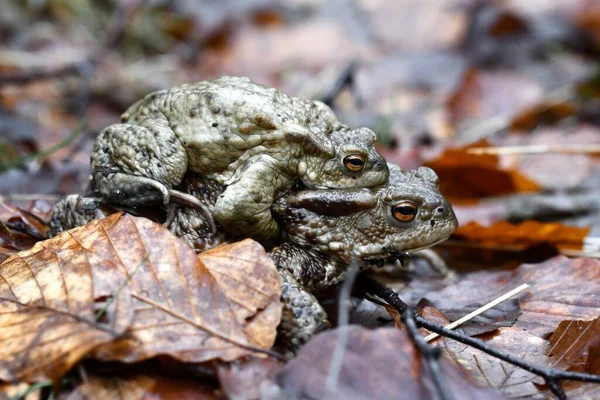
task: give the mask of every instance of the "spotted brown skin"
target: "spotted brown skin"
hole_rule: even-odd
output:
[[[437,175],[427,167],[413,171],[402,171],[399,167],[389,164],[390,179],[387,184],[369,189],[304,190],[291,192],[281,197],[272,207],[283,227],[282,243],[271,251],[271,256],[280,272],[284,310],[279,334],[288,349],[295,351],[318,331],[328,326],[327,315],[312,293],[344,280],[350,262],[356,261],[361,269],[367,268],[374,262],[393,258],[400,254],[428,247],[447,239],[457,226],[456,218],[449,203],[438,191]],[[174,234],[186,240],[198,253],[232,239],[222,231],[212,234],[204,214],[192,207],[178,209],[169,228]],[[56,205],[53,218],[55,225],[67,230],[72,222],[84,223],[86,219],[80,215],[85,209],[96,212],[88,199],[74,199],[70,196]],[[208,206],[214,204],[224,189],[224,185],[197,176],[189,175],[179,189],[200,199]],[[98,214],[89,213],[88,221]]]
[[[264,243],[275,240],[280,236],[279,226],[272,217],[270,207],[276,199],[299,182],[309,188],[333,189],[355,187],[369,187],[385,183],[389,174],[386,163],[374,148],[375,134],[367,128],[351,130],[340,122],[329,107],[320,102],[301,99],[254,83],[245,78],[225,77],[212,81],[200,82],[150,94],[129,108],[122,116],[122,122],[105,128],[97,138],[91,158],[93,186],[98,194],[108,202],[134,207],[162,202],[167,206],[172,199],[183,200],[189,205],[195,201],[177,190],[187,172],[197,174],[227,186],[210,211],[200,200],[195,202],[196,208],[204,208],[204,214],[215,219],[226,232],[237,238],[251,237]]]

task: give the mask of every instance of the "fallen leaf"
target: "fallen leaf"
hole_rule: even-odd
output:
[[[15,231],[0,220],[0,263],[2,262],[11,255],[16,253],[22,250],[26,250],[32,247],[35,243],[39,241],[39,238],[20,232]]]
[[[37,242],[46,237],[47,226],[43,219],[48,217],[48,212],[43,213],[38,209],[38,205],[43,206],[48,204],[42,204],[38,201],[29,202],[28,209],[6,204],[0,195],[0,263],[11,255],[23,250],[29,249]],[[44,208],[49,209],[49,207]]]
[[[451,339],[444,338],[440,340],[447,356],[460,368],[468,372],[478,384],[490,386],[501,390],[511,398],[533,396],[541,392],[534,382],[536,375],[507,363],[480,351]],[[497,333],[487,340],[487,344],[495,348],[518,356],[523,360],[539,365],[549,365],[549,360],[545,355],[545,347],[547,341],[523,330],[511,327],[512,328],[500,328]]]
[[[498,248],[509,247],[520,249],[524,249],[531,246],[546,243],[551,244],[560,249],[581,249],[584,241],[591,229],[587,227],[574,227],[568,226],[558,223],[545,223],[534,221],[527,221],[518,224],[514,224],[505,221],[501,221],[489,226],[483,226],[475,222],[471,222],[458,228],[453,234],[455,238],[476,242]]]
[[[134,362],[160,355],[168,355],[177,360],[187,362],[202,362],[215,359],[229,361],[254,352],[256,347],[267,349],[272,346],[280,314],[278,274],[270,258],[258,243],[248,240],[225,247],[225,251],[213,250],[205,264],[187,244],[170,234],[163,226],[142,218],[119,214],[114,214],[35,245],[32,249],[12,256],[0,265],[0,330],[4,345],[0,350],[0,379],[33,381],[60,377],[84,356],[106,361]],[[255,290],[244,288],[243,294],[237,294],[238,287],[227,280],[251,283],[262,279],[266,283]]]
[[[552,361],[552,365],[559,368],[568,369],[583,358],[583,372],[600,374],[600,354],[596,351],[592,350],[600,344],[600,317],[590,321],[569,320],[561,321],[557,328],[549,338],[550,346],[547,351]]]
[[[422,359],[417,353],[406,333],[397,329],[383,328],[371,330],[350,324],[347,328],[347,343],[340,359],[334,361],[340,364],[334,392],[329,394],[334,398],[368,399],[379,398],[433,398],[431,376],[421,368]],[[326,383],[329,376],[335,346],[339,340],[342,329],[338,328],[318,335],[301,349],[297,357],[289,362],[275,380],[282,389],[286,398],[324,398],[326,394]],[[494,390],[475,386],[445,360],[440,360],[442,379],[450,390],[453,398],[467,399],[492,398],[504,398]]]
[[[479,73],[477,69],[471,68],[465,72],[462,81],[456,91],[450,95],[447,101],[447,107],[451,116],[452,121],[456,126],[463,119],[465,115],[478,115],[481,111],[481,105],[479,99],[482,90],[480,81],[479,80]]]
[[[540,125],[552,125],[564,119],[574,116],[578,112],[576,105],[571,102],[546,103],[542,102],[542,103],[531,106],[523,110],[512,118],[510,125],[510,129],[514,131],[530,132],[531,131]]]
[[[542,263],[534,264],[523,264],[512,271],[481,271],[469,273],[445,280],[426,278],[411,281],[400,293],[403,300],[409,304],[416,304],[422,299],[426,299],[438,309],[460,309],[474,303],[484,304],[524,283],[528,283],[531,287],[518,296],[521,312],[513,327],[524,330],[541,338],[545,338],[553,332],[561,321],[566,319],[589,320],[596,318],[600,313],[600,260],[589,258],[570,259],[563,256],[558,256]]]
[[[596,47],[600,49],[600,5],[596,2],[592,0],[582,0],[575,3],[576,5],[572,11],[572,15],[573,21],[577,27],[587,32],[593,40]]]
[[[245,326],[244,331],[254,346],[267,349],[273,345],[277,332],[272,328],[278,326],[281,313],[281,305],[279,301],[279,293],[280,281],[278,273],[273,273],[273,269],[268,267],[273,265],[262,246],[250,240],[245,240],[237,243],[222,245],[202,253],[199,257],[202,262],[214,277],[230,302],[234,305],[232,309],[240,325]]]
[[[440,179],[440,191],[453,202],[472,202],[479,198],[525,192],[534,192],[539,190],[540,186],[535,182],[523,175],[518,170],[502,168],[496,155],[476,155],[468,153],[468,149],[478,147],[486,147],[490,144],[484,140],[461,148],[447,148],[439,158],[426,162],[424,165],[434,169]]]

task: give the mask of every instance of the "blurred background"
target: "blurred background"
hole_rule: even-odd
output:
[[[461,222],[535,219],[544,221],[560,219],[570,225],[596,227],[599,207],[598,163],[592,145],[600,143],[600,68],[600,2],[592,0],[549,1],[409,0],[127,0],[117,1],[67,0],[3,0],[0,4],[0,193],[13,204],[22,205],[24,200],[53,200],[60,194],[80,191],[87,185],[90,149],[99,130],[115,122],[128,105],[152,91],[224,75],[242,75],[292,94],[327,101],[345,123],[353,127],[368,126],[378,133],[380,150],[387,159],[410,169],[426,163],[439,173],[444,191],[456,205]],[[474,156],[462,147],[475,146],[582,145],[593,153],[530,155],[514,152],[507,155]],[[527,192],[534,203],[532,211],[518,201],[511,212],[504,198]],[[531,195],[547,198],[545,206]],[[44,212],[43,201],[35,205]]]

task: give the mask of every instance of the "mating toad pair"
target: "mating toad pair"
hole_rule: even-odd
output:
[[[251,237],[267,245],[280,244],[270,252],[281,273],[283,298],[289,318],[283,320],[281,330],[295,348],[326,323],[326,315],[311,293],[342,280],[352,259],[366,267],[409,251],[431,246],[446,239],[456,228],[457,222],[450,205],[439,192],[435,173],[427,167],[408,172],[386,162],[374,149],[375,133],[365,128],[351,130],[340,122],[329,107],[320,102],[304,100],[253,83],[246,78],[225,77],[212,81],[196,83],[150,94],[129,108],[122,116],[122,123],[106,127],[97,138],[92,155],[92,187],[101,202],[133,208],[162,203],[170,215],[171,231],[186,238],[199,251],[217,244],[215,237],[225,240]],[[71,218],[84,199],[78,198],[58,206],[54,218],[63,221]]]

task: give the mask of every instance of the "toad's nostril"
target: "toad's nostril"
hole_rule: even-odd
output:
[[[434,220],[430,220],[430,225],[433,227],[435,225],[435,221]]]
[[[442,213],[444,212],[444,208],[443,207],[439,207],[437,210],[438,213]]]

